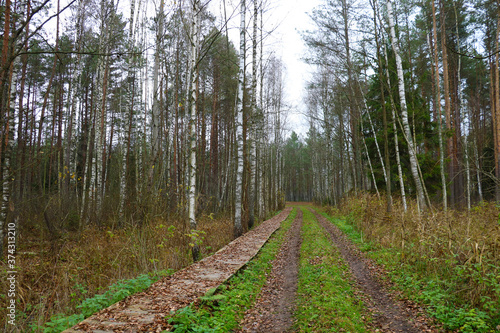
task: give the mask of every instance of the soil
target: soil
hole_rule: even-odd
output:
[[[354,278],[361,291],[366,295],[365,300],[374,319],[373,325],[376,332],[403,332],[408,333],[431,332],[439,332],[431,323],[429,319],[424,315],[422,309],[408,301],[403,301],[395,298],[395,294],[388,292],[386,286],[376,277],[384,274],[376,264],[371,260],[367,259],[339,229],[325,218],[312,209],[310,209],[315,215],[318,221],[329,234],[333,243],[339,250],[346,263],[349,265]]]
[[[293,323],[294,302],[297,290],[298,272],[298,266],[301,242],[302,211],[299,208],[296,217],[291,227],[285,236],[284,241],[272,264],[272,268],[265,285],[261,291],[253,308],[247,311],[241,325],[242,329],[238,332],[285,332],[289,331]]]

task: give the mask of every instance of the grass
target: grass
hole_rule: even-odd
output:
[[[485,236],[496,239],[498,232],[490,226],[497,222],[490,206],[484,204],[482,208],[475,207],[469,216],[462,216],[463,212],[450,212],[447,216],[441,213],[430,213],[420,216],[411,206],[406,214],[396,207],[391,216],[382,211],[385,204],[368,196],[357,198],[351,198],[343,209],[343,213],[350,213],[341,219],[342,212],[328,209],[333,218],[327,216],[331,222],[336,224],[361,250],[386,268],[396,288],[400,290],[409,298],[426,307],[428,313],[438,321],[445,329],[462,332],[498,332],[500,328],[500,271],[495,246],[484,246],[488,241]],[[467,249],[467,243],[475,244],[472,250]]]
[[[325,230],[319,225],[314,216],[309,210],[304,209],[304,216],[302,232],[303,243],[301,247],[297,302],[296,319],[295,328],[301,332],[366,332],[363,313],[367,313],[362,303],[357,299],[350,281],[347,265],[343,261],[339,252],[332,244]]]
[[[143,274],[134,279],[122,280],[108,287],[108,290],[102,294],[96,295],[93,297],[85,299],[81,304],[77,306],[79,313],[71,315],[59,314],[53,316],[48,322],[41,326],[36,325],[32,326],[32,331],[41,331],[45,333],[57,333],[73,326],[97,312],[115,303],[120,301],[129,296],[142,291],[146,289],[162,277],[172,274],[172,271],[162,271],[155,274]]]
[[[81,231],[70,231],[61,233],[59,239],[51,239],[42,225],[37,224],[26,216],[20,220],[21,228],[17,243],[18,245],[16,258],[18,269],[17,284],[16,327],[6,324],[6,294],[0,291],[0,331],[10,332],[17,331],[28,332],[33,327],[41,327],[57,315],[62,318],[73,315],[78,316],[83,310],[77,307],[88,297],[106,292],[109,286],[123,280],[134,279],[146,272],[150,272],[154,275],[165,270],[176,270],[185,267],[191,263],[189,230],[181,219],[161,215],[157,216],[138,225],[120,228],[87,226]],[[232,240],[232,225],[230,217],[202,215],[199,219],[199,240],[203,243],[200,247],[203,256],[210,255]],[[0,290],[8,290],[6,277],[7,267],[5,262],[0,262]]]
[[[278,230],[261,249],[257,256],[249,262],[245,269],[239,272],[235,275],[224,285],[215,290],[210,291],[202,300],[200,304],[193,304],[176,312],[169,320],[173,327],[172,331],[177,333],[186,332],[229,332],[238,328],[240,322],[243,318],[245,311],[252,307],[261,289],[265,284],[267,276],[271,269],[271,265],[284,239],[286,233],[295,218],[297,211],[294,209]]]

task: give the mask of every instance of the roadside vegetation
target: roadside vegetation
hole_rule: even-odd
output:
[[[304,216],[302,232],[303,241],[301,248],[297,301],[296,319],[295,328],[301,332],[366,332],[365,321],[369,319],[365,317],[367,312],[362,302],[356,297],[354,289],[351,285],[349,269],[338,251],[331,242],[325,230],[319,225],[314,216],[308,209],[304,209]]]
[[[181,333],[186,332],[229,332],[237,328],[244,315],[246,310],[250,309],[254,304],[260,291],[266,282],[267,274],[271,271],[273,261],[284,240],[286,233],[291,226],[297,213],[297,209],[294,209],[276,232],[262,248],[255,258],[249,262],[245,269],[235,275],[225,284],[214,290],[210,291],[196,303],[177,311],[169,320],[173,332]]]
[[[80,306],[88,299],[113,289],[112,285],[123,286],[124,280],[139,281],[139,285],[147,287],[143,280],[146,275],[151,279],[155,276],[162,276],[164,271],[176,271],[192,263],[190,244],[199,243],[202,256],[210,255],[231,241],[233,226],[229,216],[201,216],[197,234],[190,233],[183,220],[174,216],[158,215],[159,217],[145,221],[142,225],[134,225],[123,227],[99,227],[90,225],[80,232],[67,232],[54,239],[41,228],[22,229],[18,241],[17,264],[20,268],[17,283],[19,299],[17,306],[16,329],[22,332],[30,332],[33,327],[49,327],[44,323],[57,321],[73,315],[77,316],[85,312]],[[7,290],[6,270],[3,261],[0,272],[0,290]],[[1,307],[0,316],[6,318],[5,307]],[[120,294],[123,287],[115,290]],[[41,328],[34,331],[42,332]]]
[[[372,195],[364,194],[357,197],[348,197],[338,209],[328,207],[324,208],[325,215],[355,242],[362,251],[385,267],[395,287],[403,292],[406,297],[426,306],[427,312],[448,330],[463,332],[498,332],[500,328],[500,226],[498,218],[498,209],[494,204],[482,203],[468,211],[449,211],[448,213],[431,211],[419,214],[413,202],[405,213],[397,204],[390,215],[385,212],[386,203]]]
[[[111,286],[103,293],[84,300],[77,306],[78,312],[72,315],[58,314],[52,316],[50,320],[42,326],[32,325],[31,330],[35,332],[40,331],[47,333],[58,333],[77,324],[97,312],[115,303],[120,301],[129,296],[142,291],[146,289],[161,278],[172,273],[172,271],[160,271],[154,275],[150,274],[143,274],[133,279],[119,281]]]

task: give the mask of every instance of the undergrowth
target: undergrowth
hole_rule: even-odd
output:
[[[304,217],[302,231],[303,239],[301,249],[298,287],[297,296],[297,309],[295,315],[296,319],[295,328],[302,332],[366,332],[363,314],[366,312],[362,302],[357,299],[349,280],[348,267],[342,259],[338,251],[332,244],[325,231],[317,222],[313,214],[308,210],[304,210]]]
[[[146,272],[181,269],[191,263],[191,246],[192,238],[184,220],[171,216],[159,214],[153,218],[146,220],[140,225],[133,225],[113,228],[89,225],[80,231],[70,231],[61,233],[57,239],[50,238],[43,226],[30,221],[19,220],[26,226],[20,226],[16,259],[18,268],[17,285],[16,323],[15,327],[6,323],[6,297],[4,291],[8,290],[6,277],[7,271],[5,262],[0,261],[0,332],[30,332],[32,327],[42,327],[58,314],[74,315],[75,320],[82,310],[76,307],[89,296],[105,292],[109,286],[121,280],[132,279]],[[197,239],[197,243],[202,242],[200,248],[202,256],[208,256],[224,246],[232,240],[233,228],[231,220],[228,216],[203,215],[199,216],[199,233],[203,238]]]
[[[200,304],[193,304],[177,311],[169,320],[173,332],[181,333],[188,332],[229,332],[238,328],[239,324],[243,317],[246,310],[252,307],[261,289],[264,285],[268,274],[272,267],[271,265],[283,241],[284,236],[295,218],[297,212],[295,208],[277,231],[261,249],[255,258],[250,261],[243,270],[234,275],[228,282],[217,289],[209,291],[201,300]]]
[[[41,331],[45,333],[57,333],[73,326],[95,313],[115,303],[120,301],[129,296],[142,291],[146,289],[162,277],[172,274],[174,271],[161,271],[154,274],[144,274],[140,275],[136,278],[127,280],[122,280],[108,287],[108,290],[102,294],[98,294],[93,297],[85,299],[81,304],[77,306],[79,313],[71,315],[59,314],[53,316],[48,322],[41,326],[33,325],[31,329],[35,332]]]
[[[343,218],[328,218],[334,223],[354,241],[362,250],[386,268],[396,288],[402,290],[407,297],[425,305],[428,313],[443,325],[445,329],[462,332],[500,332],[500,284],[499,249],[500,229],[498,225],[498,208],[485,203],[475,207],[469,212],[429,212],[419,215],[412,204],[406,213],[396,205],[394,211],[390,214],[385,213],[385,202],[368,195],[363,196],[345,201],[342,211],[328,208],[330,215]]]

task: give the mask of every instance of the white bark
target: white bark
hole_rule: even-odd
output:
[[[123,218],[125,199],[127,194],[126,191],[126,182],[127,160],[127,152],[128,146],[126,143],[128,138],[127,135],[130,136],[127,129],[129,127],[128,122],[129,118],[126,113],[123,112],[122,107],[122,100],[120,97],[120,113],[122,116],[122,123],[123,127],[122,132],[122,161],[120,177],[120,188],[119,211],[120,220]],[[128,68],[129,88],[128,100],[129,98],[129,112],[133,114],[134,106],[135,89],[133,89],[135,83],[131,80],[135,80],[134,71],[133,56],[131,53],[129,56]],[[129,22],[129,52],[132,53],[135,43],[135,33],[137,30],[137,26],[134,30],[135,0],[131,0],[131,8]],[[140,8],[140,1],[139,6]]]
[[[369,152],[367,147],[365,138],[363,134],[362,135],[362,139],[365,150],[366,155],[368,162],[371,174],[376,192],[378,198],[380,199],[380,195],[376,181],[376,180],[373,169],[370,156],[369,157]],[[364,132],[364,128],[363,121],[360,121],[361,125],[362,133]]]
[[[376,147],[377,152],[379,157],[382,168],[384,171],[383,173],[385,182],[387,185],[388,181],[387,176],[387,171],[385,165],[378,142],[376,134],[371,116],[366,101],[365,95],[360,83],[359,79],[358,82],[359,88],[362,94],[364,106],[368,117],[371,129]],[[366,147],[366,142],[365,145]]]
[[[106,77],[106,62],[104,57],[100,55],[98,62],[96,102],[95,109],[95,117],[94,128],[95,132],[94,151],[92,155],[92,167],[90,187],[95,201],[95,212],[99,217],[102,203],[102,172],[103,142],[106,120],[105,114],[106,108],[106,102],[104,94],[104,88]],[[106,8],[107,4],[105,0],[101,0],[101,34],[99,40],[99,53],[107,53],[108,45],[107,46],[108,35],[106,17]]]
[[[259,57],[260,61],[260,65],[259,69],[260,73],[260,83],[259,116],[259,135],[258,139],[259,145],[259,153],[260,157],[259,164],[260,173],[259,178],[259,191],[258,189],[259,213],[261,218],[264,218],[266,210],[265,195],[265,169],[264,165],[266,150],[265,151],[264,127],[265,123],[264,118],[264,107],[263,98],[264,94],[263,87],[264,83],[263,50],[263,5],[261,2],[260,15],[260,53]]]
[[[435,10],[434,0],[432,5],[433,19],[433,30],[434,48],[433,52],[434,58],[434,69],[435,75],[436,97],[435,95],[437,110],[437,114],[439,118],[438,133],[440,161],[440,165],[441,183],[442,190],[443,210],[447,212],[447,191],[445,171],[444,157],[445,153],[443,141],[443,129],[442,120],[441,99],[440,92],[439,73],[438,60],[437,37],[437,30]],[[429,47],[430,45],[430,39],[429,41]]]
[[[401,113],[404,131],[406,135],[406,140],[409,148],[410,166],[412,175],[414,180],[417,193],[417,199],[421,210],[425,210],[426,204],[423,187],[419,176],[418,167],[418,162],[416,154],[416,150],[413,141],[413,137],[409,125],[405,91],[404,77],[399,48],[394,26],[393,13],[391,0],[387,0],[387,9],[393,50],[395,54],[398,79],[398,88],[400,99]]]
[[[249,129],[250,133],[250,180],[249,203],[249,227],[253,226],[255,218],[255,206],[257,186],[256,173],[256,139],[257,103],[257,37],[258,29],[257,31],[258,9],[258,1],[254,0],[253,34],[253,38],[252,77],[252,102],[251,109],[252,115]]]
[[[160,53],[163,48],[162,42],[163,38],[164,10],[164,0],[161,0],[158,16],[158,28],[156,40],[156,47],[153,74],[153,96],[152,119],[151,123],[152,129],[152,162],[151,171],[151,181],[155,173],[154,168],[156,163],[158,162],[160,149],[160,119],[159,82]]]
[[[11,114],[11,101],[16,101],[17,85],[16,81],[17,77],[15,71],[12,75],[13,78],[10,84],[10,90],[6,108],[4,134],[3,142],[0,143],[4,145],[3,150],[3,157],[4,155],[2,170],[2,199],[0,211],[0,259],[3,258],[4,238],[4,228],[7,221],[8,211],[13,209],[10,207],[11,183],[12,178],[10,166],[11,154],[13,150],[14,140],[11,139],[10,134],[10,128],[14,128],[14,119]],[[13,71],[18,67],[17,64],[21,58],[17,57],[12,65]],[[17,226],[17,219],[15,223]],[[13,46],[15,49],[16,45]]]
[[[457,112],[461,115],[461,111],[463,103],[463,97],[461,83],[461,54],[460,56],[461,49],[459,32],[458,27],[458,18],[456,6],[455,2],[453,2],[454,10],[455,14],[456,28],[456,32],[458,55],[458,68],[457,70],[458,74],[457,82],[458,85],[459,103]],[[468,137],[470,130],[464,135],[465,169],[466,167],[466,195],[467,207],[469,211],[471,208],[471,185],[470,166],[468,148]],[[470,114],[471,113],[467,112],[467,117],[470,125]]]
[[[197,226],[195,213],[196,209],[196,176],[197,174],[196,165],[197,135],[196,130],[197,108],[197,90],[196,92],[198,52],[199,44],[199,0],[193,0],[192,5],[193,16],[191,24],[191,62],[190,66],[191,70],[190,99],[190,152],[189,182],[189,210],[188,214],[189,218],[190,229],[195,230]],[[193,258],[196,262],[198,258],[198,247],[196,244],[193,248]]]
[[[64,165],[71,171],[70,165],[73,131],[76,116],[77,102],[77,94],[72,90],[76,90],[83,67],[83,63],[81,60],[81,55],[78,53],[76,61],[75,68],[70,81],[70,88],[68,92],[68,107],[70,110],[70,115],[66,132],[66,153]],[[75,39],[75,45],[77,45],[77,51],[81,51],[84,19],[83,14],[83,1],[80,0],[78,4],[77,19]],[[73,178],[76,182],[76,169],[75,167],[74,172],[75,177]]]
[[[245,0],[241,0],[240,3],[240,46],[239,63],[238,86],[238,91],[236,111],[236,127],[237,159],[237,163],[235,201],[234,236],[239,237],[242,233],[242,199],[243,177],[243,101],[244,81],[245,59],[245,13],[246,11]]]
[[[481,179],[480,163],[479,158],[477,142],[476,138],[474,138],[474,144],[473,142],[474,152],[475,165],[476,170],[476,174],[478,189],[479,201],[482,202],[483,200],[482,184]]]

